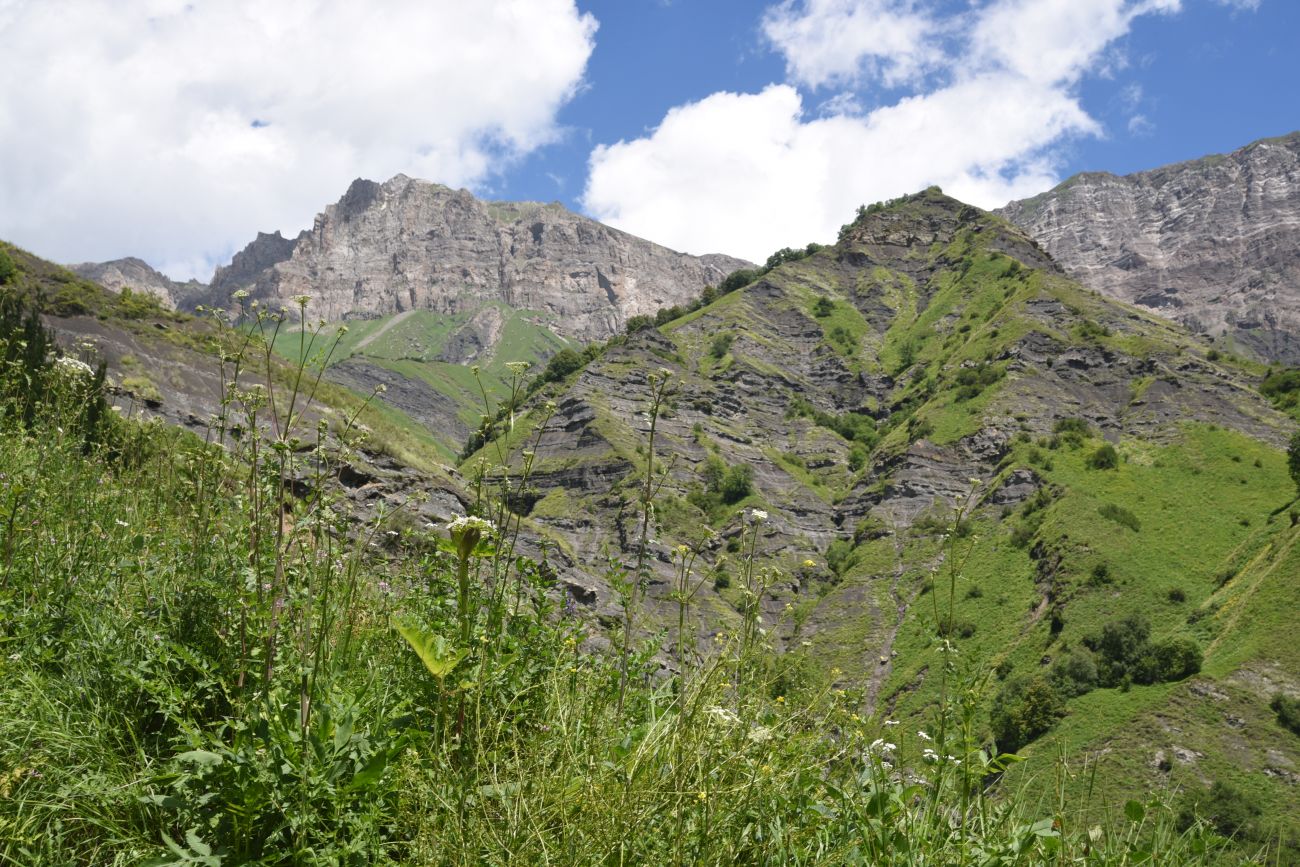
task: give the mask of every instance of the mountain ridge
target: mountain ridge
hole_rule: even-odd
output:
[[[1213,155],[1122,176],[1104,172],[1087,172],[1075,175],[1043,194],[1011,203],[995,211],[1029,231],[1075,280],[1110,297],[1136,304],[1267,360],[1300,364],[1300,157],[1300,132],[1255,141],[1228,154]]]

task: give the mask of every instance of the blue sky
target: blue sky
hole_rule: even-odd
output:
[[[373,0],[367,4],[309,0],[284,5],[247,0],[70,0],[56,9],[38,0],[0,1],[0,236],[65,263],[138,255],[176,276],[206,278],[259,230],[300,231],[358,175],[381,180],[401,172],[500,198],[554,200],[650,239],[692,252],[728,252],[758,260],[779,246],[829,240],[857,205],[933,184],[985,208],[1037,192],[1081,169],[1129,172],[1230,149],[1300,128],[1294,46],[1300,36],[1300,4],[1289,0],[784,0]]]

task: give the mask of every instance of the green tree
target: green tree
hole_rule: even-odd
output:
[[[1042,675],[1020,677],[1007,682],[995,698],[990,715],[990,724],[999,750],[1014,752],[1048,730],[1065,712],[1064,701],[1054,686]]]
[[[0,249],[0,285],[4,285],[10,282],[16,273],[16,266],[5,250]]]
[[[748,465],[742,464],[728,468],[722,479],[719,489],[723,502],[729,505],[736,503],[748,496],[752,490],[753,469]]]

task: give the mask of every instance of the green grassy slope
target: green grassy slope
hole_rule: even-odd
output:
[[[342,324],[347,330],[335,345],[333,340],[312,339],[309,332],[286,326],[273,335],[275,350],[290,360],[306,358],[314,364],[332,366],[352,360],[371,364],[426,385],[449,400],[459,423],[460,437],[439,439],[440,452],[448,457],[458,454],[468,432],[478,427],[486,398],[494,407],[507,397],[514,375],[507,365],[522,361],[538,369],[551,356],[570,342],[556,335],[546,324],[547,315],[533,311],[521,311],[493,301],[476,310],[447,315],[421,309],[377,319],[325,325],[323,335],[334,335]],[[475,318],[496,312],[496,344],[485,348],[474,342],[462,347],[453,344],[464,335],[473,333]]]
[[[1276,833],[1294,836],[1296,738],[1273,725],[1263,691],[1230,693],[1247,725],[1228,753],[1222,727],[1208,721],[1204,692],[1229,690],[1242,671],[1283,671],[1286,689],[1297,689],[1295,661],[1264,635],[1270,627],[1255,617],[1202,614],[1242,579],[1224,577],[1271,549],[1288,518],[1279,512],[1295,495],[1281,450],[1291,424],[1256,391],[1264,372],[1220,355],[1165,321],[1101,298],[1065,279],[1031,241],[1003,222],[930,191],[862,219],[832,248],[781,266],[748,287],[612,350],[548,396],[560,402],[562,435],[542,436],[536,481],[542,494],[578,512],[605,517],[578,525],[548,507],[534,517],[539,528],[579,551],[620,544],[599,527],[620,520],[644,464],[646,372],[670,370],[677,388],[658,430],[659,456],[670,468],[657,515],[661,545],[702,540],[710,564],[730,558],[739,510],[754,506],[773,513],[764,544],[779,572],[762,605],[789,653],[805,657],[809,673],[840,669],[839,684],[862,690],[869,706],[922,726],[940,691],[935,661],[938,621],[953,620],[949,634],[964,664],[998,671],[988,695],[1018,678],[1042,675],[1110,623],[1138,611],[1149,621],[1151,641],[1190,637],[1204,654],[1203,673],[1172,683],[1103,688],[1063,700],[1064,717],[1026,749],[1106,756],[1094,785],[1101,804],[1156,788],[1226,782],[1259,798]],[[705,472],[710,456],[754,471],[749,495],[728,504],[710,501]],[[697,627],[704,633],[734,623],[744,595],[733,585],[702,589]],[[1280,610],[1295,610],[1300,594],[1281,564],[1258,579]],[[969,530],[945,541],[953,506],[963,502],[977,477]],[[1106,444],[1115,449],[1116,467],[1096,470],[1089,462]],[[1078,436],[1054,434],[1059,421],[1080,418]]]

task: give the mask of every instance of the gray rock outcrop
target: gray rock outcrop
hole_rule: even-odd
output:
[[[1104,295],[1144,307],[1211,337],[1224,337],[1265,359],[1300,365],[1300,137],[1300,133],[1258,141],[1227,155],[1217,155],[1121,177],[1106,173],[1081,173],[1042,195],[1009,204],[998,212],[1030,233],[1073,278]]]
[[[692,300],[704,288],[749,263],[723,256],[697,257],[678,253],[575,214],[558,204],[481,201],[469,193],[399,175],[382,184],[359,179],[294,240],[263,234],[214,275],[209,302],[224,304],[237,289],[265,303],[292,308],[294,295],[311,295],[311,313],[331,320],[377,317],[417,309],[453,314],[479,309],[488,300],[554,315],[554,331],[579,340],[603,339],[621,331],[628,318]]]
[[[169,309],[189,306],[191,301],[203,295],[209,287],[194,280],[183,283],[172,280],[140,259],[129,257],[101,263],[82,263],[69,266],[70,270],[115,292],[128,288],[135,292],[152,295]]]

